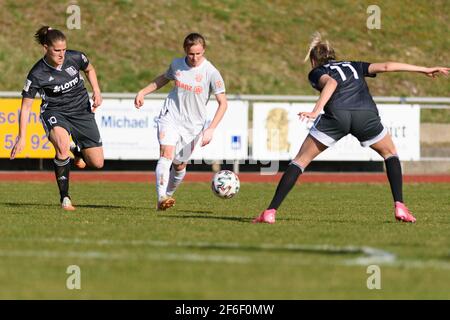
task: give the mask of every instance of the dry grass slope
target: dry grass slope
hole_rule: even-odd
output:
[[[415,64],[449,64],[450,40],[448,24],[450,4],[447,0],[402,2],[382,0],[377,2],[381,9],[381,30],[368,30],[366,26],[368,1],[304,1],[286,0],[268,1],[212,0],[207,2],[198,0],[186,1],[173,0],[161,1],[126,0],[114,1],[75,1],[81,8],[81,30],[68,30],[66,26],[68,1],[29,1],[0,0],[0,68],[2,75],[0,79],[0,90],[19,91],[28,71],[42,53],[41,48],[33,42],[34,31],[41,25],[46,24],[59,28],[67,34],[70,48],[85,51],[98,70],[103,91],[112,92],[134,92],[157,75],[165,71],[172,58],[182,54],[181,43],[187,33],[197,31],[206,35],[209,46],[207,56],[223,73],[230,93],[251,94],[314,94],[307,80],[308,66],[301,63],[312,32],[316,30],[323,32],[336,48],[340,58],[372,61],[399,60]],[[404,74],[391,74],[369,82],[374,95],[411,96],[448,96],[449,81],[431,81],[427,78]]]

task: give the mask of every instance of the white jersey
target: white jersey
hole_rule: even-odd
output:
[[[193,133],[199,131],[204,127],[207,117],[207,111],[206,107],[211,93],[215,95],[225,92],[225,87],[223,79],[218,70],[205,58],[203,62],[197,67],[192,67],[187,64],[185,57],[179,58],[173,60],[165,74],[166,79],[175,80],[175,86],[169,94],[165,101],[160,117],[168,118],[176,125]]]

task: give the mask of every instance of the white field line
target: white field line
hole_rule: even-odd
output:
[[[310,245],[288,244],[281,245],[269,244],[251,244],[229,243],[193,242],[174,242],[147,240],[130,240],[126,241],[105,239],[94,240],[90,239],[70,238],[31,238],[27,239],[1,239],[8,241],[28,242],[39,243],[54,243],[77,244],[104,246],[142,246],[172,248],[205,249],[221,249],[244,250],[267,251],[278,251],[333,254],[360,254],[364,255],[364,259],[381,263],[389,263],[395,261],[395,255],[381,250],[368,247],[363,247],[349,246],[341,247],[326,245]],[[251,262],[250,258],[246,256],[212,255],[201,255],[215,257],[211,259],[223,262],[230,261]],[[110,259],[116,259],[113,253]],[[99,254],[98,258],[106,258]],[[84,257],[89,258],[90,254]],[[3,251],[4,255],[8,251]],[[95,258],[94,254],[91,258]],[[231,256],[231,259],[226,258]]]
[[[4,241],[43,243],[57,243],[105,246],[141,246],[167,248],[206,249],[217,249],[250,250],[266,252],[271,251],[334,254],[358,254],[362,257],[343,260],[340,264],[346,266],[367,266],[372,264],[406,268],[427,268],[450,269],[450,262],[435,260],[424,261],[420,260],[398,260],[394,254],[380,249],[364,246],[345,246],[341,247],[330,245],[268,244],[215,243],[211,242],[174,242],[150,240],[122,240],[100,239],[96,240],[75,238],[39,238],[15,239],[0,239],[0,243]],[[4,251],[0,251],[0,256],[26,256],[55,258],[70,257],[76,257],[88,259],[108,259],[112,260],[123,259],[173,260],[195,262],[203,262],[236,263],[243,264],[255,262],[251,257],[243,255],[189,254],[180,253],[152,254],[122,254],[92,251],[65,252],[51,251]],[[306,264],[300,261],[293,264]]]
[[[139,255],[125,254],[111,253],[95,251],[71,251],[31,250],[0,250],[0,257],[23,257],[46,258],[72,258],[89,259],[112,260],[145,260],[168,261],[208,262],[219,263],[226,263],[245,264],[251,261],[249,258],[240,256],[222,255],[205,255],[188,253],[190,254],[171,253],[159,254],[145,254]]]

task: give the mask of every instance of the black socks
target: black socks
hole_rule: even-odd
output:
[[[60,194],[61,200],[60,198],[61,203],[64,197],[68,197],[69,185],[70,160],[70,156],[66,159],[62,160],[55,158],[54,160],[54,164],[55,174]]]
[[[402,185],[402,171],[400,162],[399,157],[395,155],[385,159],[386,171],[388,179],[390,184],[393,197],[395,202],[403,202]]]
[[[74,156],[79,157],[84,159],[83,156],[83,155],[79,146],[77,145],[76,144],[74,148],[70,150],[73,154]]]
[[[297,164],[292,161],[283,175],[278,185],[274,196],[268,208],[266,209],[278,209],[284,199],[293,187],[295,184],[299,176],[303,173],[304,169]]]

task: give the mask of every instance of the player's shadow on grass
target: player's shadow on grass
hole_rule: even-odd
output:
[[[50,204],[36,203],[26,203],[20,202],[22,203],[6,202],[0,202],[0,205],[4,205],[6,206],[19,208],[22,207],[31,207],[35,208],[42,207],[52,208],[56,208],[59,206],[58,205],[54,203]],[[127,206],[105,205],[75,205],[76,208],[82,208],[103,209],[128,209],[131,207]]]
[[[6,202],[0,202],[0,205],[4,205],[10,207],[51,207],[55,205],[53,204],[35,203],[26,203],[20,202],[22,203]]]
[[[185,210],[178,212],[178,214],[171,214],[167,216],[173,218],[192,219],[192,218],[197,219],[211,219],[222,220],[235,221],[248,223],[251,219],[243,217],[227,216],[210,215],[214,212],[210,211],[198,211]],[[187,214],[182,214],[182,213],[186,213]]]
[[[75,207],[78,208],[97,209],[130,209],[130,207],[129,206],[107,205],[98,205],[92,204],[80,205],[75,204]]]
[[[207,210],[209,211],[195,210],[176,210],[178,214],[179,213],[196,214],[211,214],[214,212],[212,211],[211,211]],[[170,212],[169,210],[168,212]]]

